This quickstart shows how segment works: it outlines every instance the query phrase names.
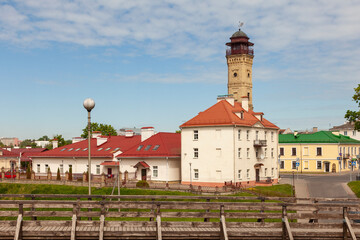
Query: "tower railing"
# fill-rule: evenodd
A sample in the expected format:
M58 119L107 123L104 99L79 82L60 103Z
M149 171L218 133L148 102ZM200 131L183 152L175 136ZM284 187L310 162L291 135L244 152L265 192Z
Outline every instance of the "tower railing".
M245 54L252 55L253 57L254 53L254 50L252 49L226 49L226 56L230 55L239 54Z

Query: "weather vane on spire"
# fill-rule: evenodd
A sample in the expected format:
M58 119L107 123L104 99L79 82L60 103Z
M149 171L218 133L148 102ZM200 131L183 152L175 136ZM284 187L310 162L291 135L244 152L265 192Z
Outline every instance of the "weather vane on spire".
M244 22L239 21L239 32L241 28L244 24Z

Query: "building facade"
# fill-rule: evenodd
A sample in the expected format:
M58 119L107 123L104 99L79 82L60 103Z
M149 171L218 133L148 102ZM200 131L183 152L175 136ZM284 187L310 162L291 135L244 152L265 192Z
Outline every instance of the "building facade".
M355 124L352 122L347 122L343 124L338 126L334 126L333 128L329 129L329 131L336 131L345 136L348 136L352 138L360 141L360 131L354 129Z
M360 151L360 141L342 135L337 132L324 131L321 131L310 134L283 134L279 135L279 152L280 172L331 172L340 172L358 169L358 162Z
M180 126L181 130L181 154L182 158L181 173L182 184L188 184L206 186L223 186L225 182L240 183L243 185L254 185L265 182L270 183L275 183L278 179L277 155L278 139L278 127L265 119L262 113L253 112L249 107L247 98L243 98L241 103L237 102L231 97L219 97L217 103Z

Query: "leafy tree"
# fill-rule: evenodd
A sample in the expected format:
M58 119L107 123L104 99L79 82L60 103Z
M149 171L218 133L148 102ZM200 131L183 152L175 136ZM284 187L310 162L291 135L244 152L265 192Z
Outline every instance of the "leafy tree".
M70 166L69 171L69 181L72 181L73 180L72 175L72 166Z
M62 135L58 134L54 136L53 139L57 139L58 143L58 147L61 147L72 143L72 141L70 140L65 140ZM51 147L52 149L52 146Z
M91 133L94 131L100 131L102 135L109 136L117 136L117 133L115 129L112 125L105 124L101 124L94 122L95 123L91 123ZM87 126L81 131L83 131L83 135L82 133L81 137L86 138L88 137L88 126Z
M61 180L60 171L60 170L58 167L56 180Z
M45 136L39 138L38 141L49 141L50 139L47 135L43 135Z
M33 147L31 148L36 148L37 146L35 142L33 142L35 141L30 139L26 139L22 141L19 146L21 147L19 148L24 148L28 146Z
M360 130L360 84L358 84L358 87L354 88L355 92L355 93L352 98L353 98L353 102L354 100L358 105L359 108L358 111L354 111L348 110L347 111L345 115L345 117L348 121L356 123L355 124L354 129L356 130Z
M0 147L5 147L5 146L0 140Z

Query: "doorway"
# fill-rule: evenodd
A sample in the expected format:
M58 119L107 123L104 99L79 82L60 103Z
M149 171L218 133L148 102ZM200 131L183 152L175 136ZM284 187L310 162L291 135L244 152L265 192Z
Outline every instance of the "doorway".
M141 179L145 181L147 180L147 176L146 178L147 173L147 169L141 169Z
M325 172L330 172L330 163L329 162L325 162Z
M258 168L255 169L256 173L256 182L260 182L260 169Z
M332 165L332 172L335 173L336 173L336 164L334 162Z
M107 168L107 171L108 177L112 177L112 168Z

